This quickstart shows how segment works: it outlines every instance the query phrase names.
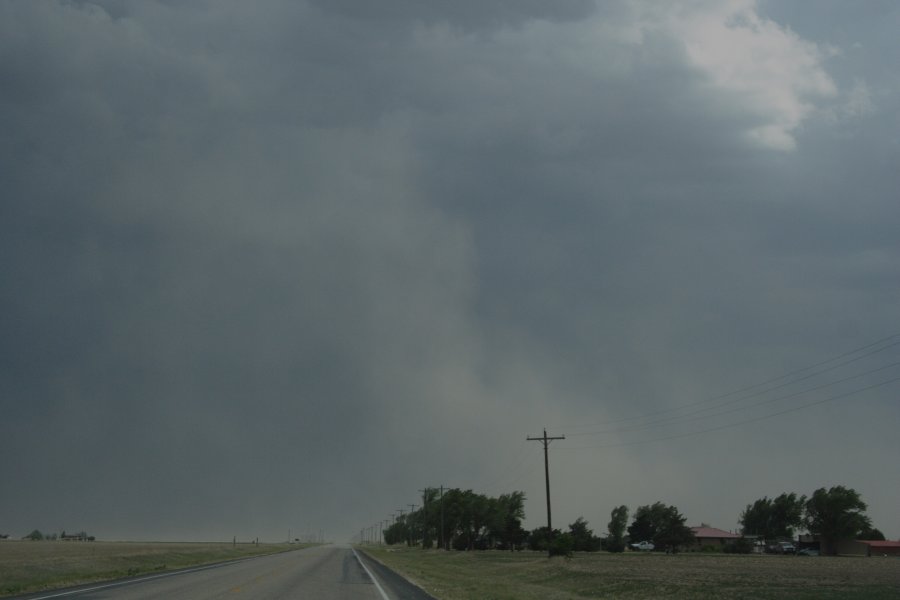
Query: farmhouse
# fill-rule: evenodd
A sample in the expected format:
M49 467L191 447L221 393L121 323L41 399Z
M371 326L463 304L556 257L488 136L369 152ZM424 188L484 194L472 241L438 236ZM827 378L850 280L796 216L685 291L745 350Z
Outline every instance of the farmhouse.
M711 546L718 548L722 548L728 544L734 542L743 536L733 533L703 524L699 526L690 528L694 535L695 539L695 543L691 549L698 549Z
M900 541L881 541L859 540L847 540L834 544L837 555L876 556L900 556Z

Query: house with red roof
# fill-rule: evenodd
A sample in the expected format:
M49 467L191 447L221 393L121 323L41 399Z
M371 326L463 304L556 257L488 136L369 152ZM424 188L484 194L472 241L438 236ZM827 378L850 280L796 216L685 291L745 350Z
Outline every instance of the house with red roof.
M692 547L687 550L698 550L709 547L713 547L717 549L723 548L727 545L734 542L742 537L741 535L720 529L708 526L707 524L700 524L702 525L690 528L694 535L695 541Z
M900 556L900 541L849 540L835 543L835 550L838 555L879 556Z

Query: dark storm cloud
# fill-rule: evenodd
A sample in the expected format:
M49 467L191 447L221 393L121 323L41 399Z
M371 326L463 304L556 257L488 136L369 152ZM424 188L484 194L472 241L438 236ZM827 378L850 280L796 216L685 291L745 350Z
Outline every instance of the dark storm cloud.
M407 191L383 179L395 169L390 155L379 166L370 156L393 151L390 136L317 129L322 100L312 99L310 125L278 133L281 110L268 123L233 123L244 114L256 121L257 111L242 104L256 100L271 108L268 88L250 90L251 100L227 98L230 83L217 81L202 64L184 65L160 46L134 48L126 38L116 55L93 41L148 34L98 11L46 4L35 7L10 6L9 29L31 27L46 62L65 65L56 79L39 68L31 97L13 99L7 116L9 172L4 241L11 270L4 295L10 345L4 394L21 417L10 423L14 438L24 447L41 431L50 441L34 458L35 479L45 490L73 477L102 497L118 497L140 515L155 501L141 497L148 490L177 490L209 504L236 485L252 491L270 485L265 465L277 465L277 478L292 490L314 488L333 495L326 476L341 465L316 460L322 453L340 461L378 429L380 409L390 409L391 397L368 399L378 389L365 381L382 375L377 362L391 353L377 340L396 333L381 324L409 295L439 311L454 294L417 290L420 281L454 281L454 234L436 231L426 210L417 210ZM65 516L95 522L111 508L100 503ZM201 532L208 524L194 511L175 511L175 523L198 519ZM27 55L31 42L24 41L11 54ZM16 111L33 114L33 123L19 121ZM21 149L28 143L38 145L36 158ZM129 87L134 104L116 100ZM153 74L177 77L155 85ZM68 48L53 42L60 37L72 38ZM431 317L404 315L409 323ZM402 259L412 252L422 264ZM397 290L401 302L383 295ZM112 529L129 525L114 519Z
M347 0L330 1L324 0L313 0L312 4L326 12L363 20L389 22L402 22L447 23L467 29L479 30L501 26L518 25L532 19L561 20L572 20L585 17L596 9L594 3L588 0L564 0L552 3L541 2L537 0L492 0L455 2L451 4L440 2L417 2L413 0L396 0L375 5Z
M805 39L763 18L754 3L700 4L480 2L444 4L320 2L46 2L6 2L0 9L0 255L2 259L2 479L13 482L0 505L15 529L80 527L119 537L280 536L288 526L347 532L385 517L426 485L523 487L537 527L542 484L524 438L546 424L569 428L694 401L790 370L891 333L898 306L896 172L896 87L886 62L852 57L851 37L828 38L826 20L782 14ZM691 438L660 457L658 445L558 453L560 523L583 514L600 530L612 505L674 501L692 518L730 528L740 509L756 497L841 483L858 487L872 504L876 525L896 536L888 509L899 490L880 482L881 465L858 469L859 453L802 447L789 462L776 444L797 433L799 418L736 431L735 439L755 452L724 452L721 438ZM873 425L883 455L897 454L886 430L894 417L886 391L854 414L842 406L803 415L804 423L852 435ZM732 491L719 502L697 493L712 477ZM873 24L871 44L897 51L893 39ZM53 492L75 489L61 506Z

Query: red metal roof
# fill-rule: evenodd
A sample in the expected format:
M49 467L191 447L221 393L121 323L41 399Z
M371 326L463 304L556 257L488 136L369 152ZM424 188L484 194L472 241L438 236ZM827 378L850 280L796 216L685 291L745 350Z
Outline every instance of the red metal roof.
M732 533L721 529L710 527L700 526L702 527L690 527L696 538L719 538L736 539L741 537L741 535Z
M900 541L888 541L866 540L857 540L872 547L879 548L900 548Z

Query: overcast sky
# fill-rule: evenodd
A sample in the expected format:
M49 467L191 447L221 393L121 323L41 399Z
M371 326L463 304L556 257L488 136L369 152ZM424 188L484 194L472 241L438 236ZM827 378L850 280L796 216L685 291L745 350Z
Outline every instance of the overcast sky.
M899 538L900 336L900 6L895 2L476 0L462 1L244 0L0 0L0 534L83 529L103 539L279 539L311 529L341 540L419 500L419 488L442 485L491 494L525 490L528 529L544 524L543 451L527 435L567 435L550 446L554 525L563 527L583 515L600 534L616 505L675 504L691 523L735 529L741 509L758 498L845 484L860 491L875 525L891 539ZM819 362L818 368L725 397Z

